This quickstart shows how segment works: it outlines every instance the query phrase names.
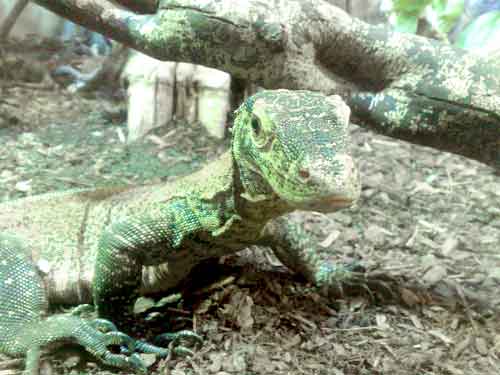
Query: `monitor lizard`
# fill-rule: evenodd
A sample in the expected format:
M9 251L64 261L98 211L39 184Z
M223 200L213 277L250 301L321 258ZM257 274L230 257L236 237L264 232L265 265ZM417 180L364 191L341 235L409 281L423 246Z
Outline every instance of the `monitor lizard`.
M0 204L0 352L13 356L26 356L26 374L36 373L41 348L57 342L76 341L106 364L142 372L146 369L136 353L140 349L130 337L117 330L111 320L132 315L130 307L138 296L172 289L201 260L234 252L255 244L269 245L284 264L317 285L327 285L347 275L349 270L330 261L325 249L308 251L300 247L286 220L278 218L294 209L329 212L351 206L360 196L359 173L350 155L348 130L350 110L339 96L328 96L310 91L264 90L247 99L236 112L230 149L198 172L175 181L145 186L74 190L29 197ZM70 313L47 316L48 304L79 305L93 303L100 319L92 320ZM107 346L112 344L120 344L130 347L127 353L112 353Z

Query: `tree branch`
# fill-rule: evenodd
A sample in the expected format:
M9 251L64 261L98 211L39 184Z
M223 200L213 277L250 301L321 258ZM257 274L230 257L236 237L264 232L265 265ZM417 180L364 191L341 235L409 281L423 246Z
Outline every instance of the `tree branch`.
M126 8L127 8L141 14L151 14L156 12L158 8L158 4L159 0L114 0L114 2L119 4Z
M231 0L159 0L157 12L153 15L139 15L111 6L105 1L83 0L37 0L36 2L63 16L159 59L190 62L224 70L239 78L250 80L268 88L310 89L327 93L341 93L352 108L355 122L390 136L460 154L484 162L500 170L500 62L481 58L443 44L412 35L396 33L382 27L372 26L350 17L340 9L320 0L244 0L236 2Z
M18 0L7 17L6 18L0 28L0 40L6 39L17 20L29 2L29 0Z

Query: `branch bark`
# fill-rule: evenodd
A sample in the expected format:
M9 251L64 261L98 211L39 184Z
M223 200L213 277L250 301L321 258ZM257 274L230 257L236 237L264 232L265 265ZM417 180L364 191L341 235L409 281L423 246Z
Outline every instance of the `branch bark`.
M142 15L118 8L105 1L89 0L37 0L36 2L65 17L128 45L158 59L190 62L224 70L236 77L253 81L267 88L309 89L329 93L340 93L352 108L354 122L390 136L460 154L484 162L500 170L500 62L493 59L487 60L443 44L416 36L396 33L382 27L372 26L350 17L345 12L325 2L316 0L249 0L236 2L231 0L159 0L156 14Z
M29 0L18 0L7 17L6 18L0 28L0 40L6 39L22 12L25 8L29 2Z
M142 14L155 13L158 7L159 0L115 0L114 2L124 7L139 13Z

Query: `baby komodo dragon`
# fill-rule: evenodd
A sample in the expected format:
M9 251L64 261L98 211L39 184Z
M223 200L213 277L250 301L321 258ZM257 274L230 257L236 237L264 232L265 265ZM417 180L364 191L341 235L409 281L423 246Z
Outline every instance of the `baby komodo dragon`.
M348 150L348 129L350 110L339 97L306 91L275 90L260 92L246 100L237 111L232 131L232 148L198 172L173 182L147 186L73 191L41 195L0 204L0 352L14 356L26 355L26 374L36 373L41 348L52 342L73 341L82 345L106 364L141 371L145 369L136 352L140 350L128 336L118 331L108 319L131 315L130 308L138 296L173 288L201 260L234 252L255 244L269 245L283 263L317 285L329 285L348 273L347 269L334 264L326 253L306 251L295 243L286 221L277 217L297 209L330 212L349 206L358 199L360 192L359 175ZM83 304L94 303L99 319L93 320L69 313L47 316L47 304ZM129 346L129 351L121 354L113 353L108 346L117 344Z

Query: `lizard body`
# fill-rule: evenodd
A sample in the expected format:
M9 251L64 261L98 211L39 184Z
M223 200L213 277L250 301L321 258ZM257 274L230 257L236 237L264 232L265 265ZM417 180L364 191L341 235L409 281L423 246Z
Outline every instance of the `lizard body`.
M109 318L126 314L129 307L139 295L170 289L186 276L192 267L203 259L231 253L257 243L272 245L282 262L317 284L333 282L338 270L319 254L307 254L294 246L283 233L283 222L270 220L297 209L329 212L349 206L360 196L359 175L348 152L348 137L349 109L338 96L328 97L316 92L276 90L261 92L248 99L238 110L233 129L231 149L196 173L169 183L137 187L84 190L48 194L0 204L0 257L6 257L4 270L0 262L0 297L0 351L14 355L28 353L27 368L32 369L37 357L37 350L30 351L30 346L73 337L95 355L92 345L76 336L75 330L63 329L48 340L39 340L40 332L48 320L43 317L46 303L79 304L93 302L100 317ZM9 311L21 314L16 327L30 327L24 338L1 335L12 330L13 324L3 318ZM29 286L20 290L19 286L5 283L13 277L5 271L17 262L22 269L15 276L28 280ZM113 357L107 363L122 367L134 367L135 357ZM105 363L110 353L97 353ZM33 263L44 272L39 278ZM128 343L127 338L120 336L121 342Z

